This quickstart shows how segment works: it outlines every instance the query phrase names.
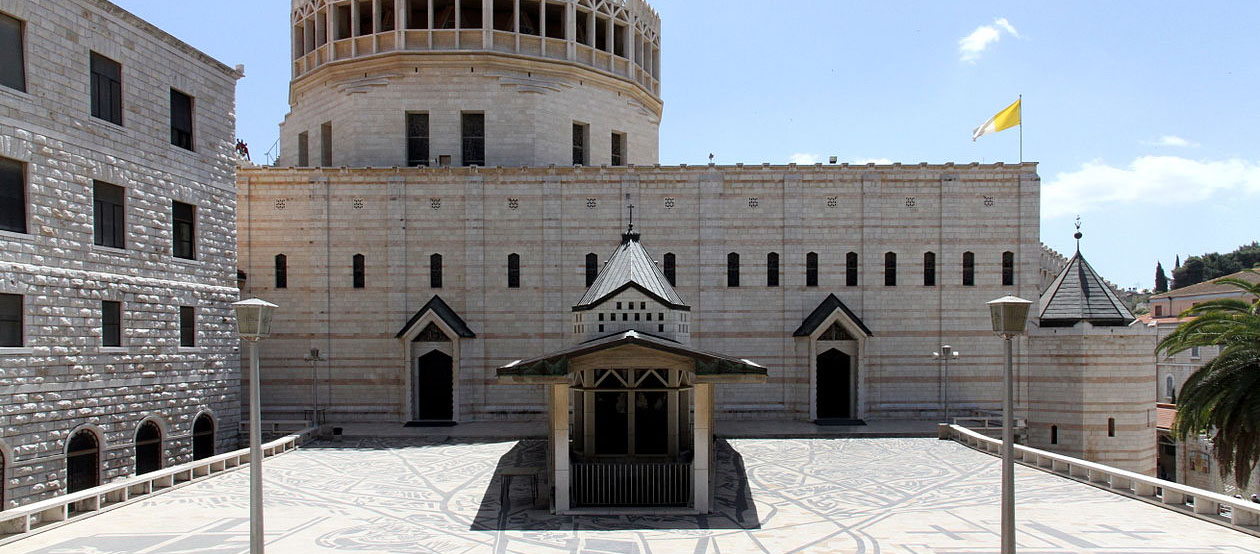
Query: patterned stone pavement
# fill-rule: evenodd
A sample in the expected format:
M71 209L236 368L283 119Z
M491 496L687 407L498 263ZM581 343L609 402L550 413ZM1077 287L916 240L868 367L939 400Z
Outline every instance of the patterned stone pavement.
M313 445L266 462L266 533L269 552L444 552L651 554L655 553L822 552L957 554L997 552L999 521L998 459L950 442L927 439L742 439L720 444L715 514L703 517L650 514L614 517L558 517L532 505L529 480L517 477L505 491L494 471L501 465L524 466L541 463L546 443L539 441L468 444L401 439L367 439L351 443ZM1017 473L1019 552L1029 554L1260 553L1259 538L1022 466ZM237 471L57 528L3 547L4 552L73 553L240 553L248 551L248 472Z

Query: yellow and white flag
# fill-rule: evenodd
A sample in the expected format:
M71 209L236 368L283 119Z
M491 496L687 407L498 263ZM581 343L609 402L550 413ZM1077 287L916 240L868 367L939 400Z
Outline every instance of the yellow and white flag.
M995 133L1021 124L1021 106L1022 98L996 114L979 127L973 131L973 141L988 133Z

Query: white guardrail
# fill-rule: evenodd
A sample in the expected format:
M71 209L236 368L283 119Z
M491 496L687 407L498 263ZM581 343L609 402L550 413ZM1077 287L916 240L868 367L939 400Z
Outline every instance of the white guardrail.
M1015 449L1015 461L1023 465L1063 476L1119 494L1154 504L1226 526L1256 536L1260 536L1260 504L1249 501L1100 464L1016 444ZM941 424L939 428L940 439L954 440L972 448L1001 457L1001 441L960 426Z
M63 495L0 512L0 545L17 540L28 534L64 524L82 517L108 510L218 474L245 466L250 463L250 450L245 448L113 482L85 490ZM311 427L261 445L264 459L291 451L312 438L317 429Z

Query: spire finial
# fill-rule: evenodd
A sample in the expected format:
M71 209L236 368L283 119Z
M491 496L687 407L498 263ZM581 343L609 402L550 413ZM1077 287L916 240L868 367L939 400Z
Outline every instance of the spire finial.
M1081 224L1081 219L1078 214L1075 221L1075 227L1076 231L1073 236L1076 240L1076 248L1078 254L1080 250L1080 240L1084 235L1080 232Z
M633 213L634 207L633 203L628 204L629 214L629 218L628 233L633 233Z

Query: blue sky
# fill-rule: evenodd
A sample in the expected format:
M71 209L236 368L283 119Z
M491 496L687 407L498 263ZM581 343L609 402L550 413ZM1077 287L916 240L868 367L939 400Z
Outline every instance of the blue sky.
M1260 39L1253 29L1260 13L1258 2L1083 2L900 2L659 0L652 3L663 18L663 95L666 107L660 137L662 164L705 163L711 151L719 163L812 162L834 155L847 162L1017 162L1018 128L970 141L971 130L1022 94L1024 98L1024 159L1038 162L1043 187L1042 240L1067 255L1073 251L1072 222L1079 213L1086 237L1081 249L1098 271L1120 286L1151 287L1157 259L1170 271L1175 256L1228 250L1260 238L1260 161L1257 157L1260 124ZM163 0L114 0L119 5L228 64L245 63L247 76L238 85L238 130L258 161L274 143L287 106L289 0L182 2Z

